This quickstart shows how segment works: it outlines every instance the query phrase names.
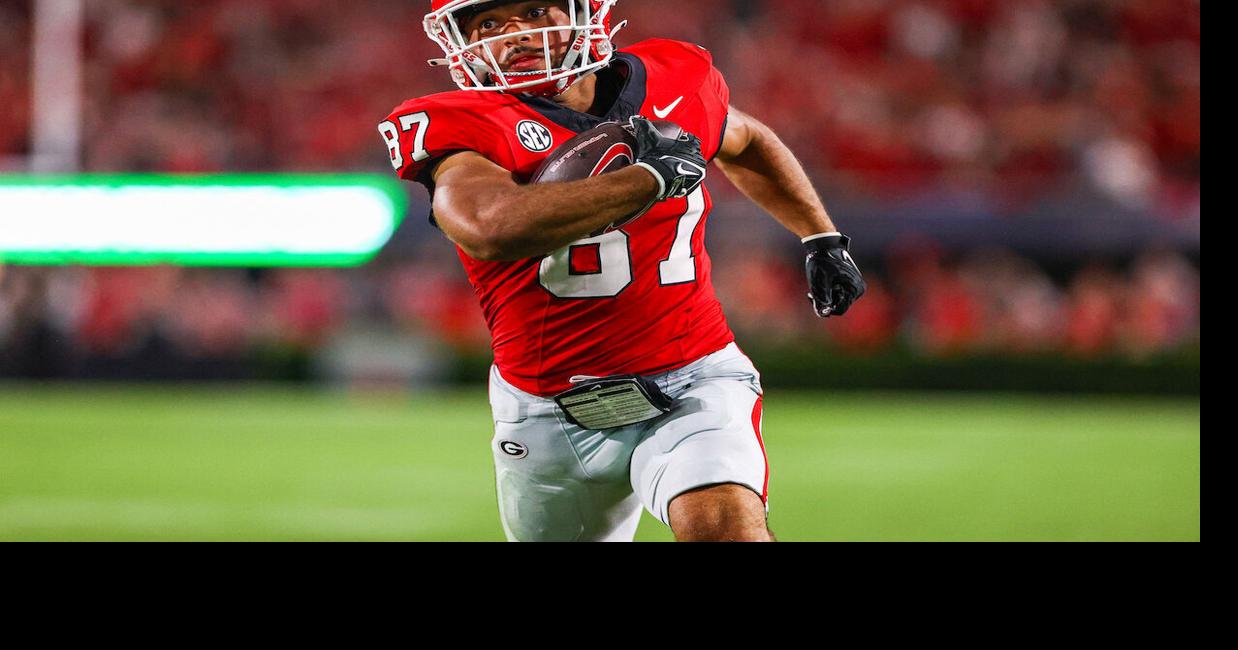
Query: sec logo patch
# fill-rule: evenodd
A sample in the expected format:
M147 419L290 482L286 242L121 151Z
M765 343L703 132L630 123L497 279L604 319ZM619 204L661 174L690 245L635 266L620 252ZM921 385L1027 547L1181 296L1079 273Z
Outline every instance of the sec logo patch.
M526 447L518 443L504 440L499 442L497 446L503 453L513 458L519 459L527 456L529 452Z
M538 153L549 151L553 145L553 136L547 127L535 121L525 120L517 124L516 131L519 140L523 146L531 152Z

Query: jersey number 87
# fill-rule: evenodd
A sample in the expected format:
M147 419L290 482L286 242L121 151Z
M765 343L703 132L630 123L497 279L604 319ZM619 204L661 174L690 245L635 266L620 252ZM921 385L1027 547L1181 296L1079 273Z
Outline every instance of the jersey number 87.
M556 297L574 299L615 297L631 284L633 275L629 235L620 229L600 235L580 240L550 254L542 260L539 273L540 284ZM692 237L705 211L704 188L699 188L687 197L687 211L678 219L676 236L668 256L659 265L660 286L666 286L690 283L696 281L696 266L692 248ZM597 246L600 271L587 274L573 273L571 266L572 249Z
M600 235L580 240L548 255L541 262L539 276L540 284L556 297L570 299L604 298L615 297L631 284L633 276L629 236L620 229ZM659 279L662 286L690 283L696 280L695 258L692 254L691 238L704 213L705 205L703 189L699 188L687 197L688 208L678 221L676 237L667 258L659 264ZM379 131L388 145L392 165L398 171L406 164L400 145L400 132L413 132L413 145L409 154L414 162L423 162L431 156L424 146L431 119L426 112L420 112L399 116L399 128L392 120L379 124ZM588 274L573 273L570 263L574 248L597 246L600 271Z
M427 113L421 112L399 116L400 128L399 130L393 121L386 121L380 124L378 128L380 133L388 145L392 165L398 171L405 166L404 155L400 147L400 129L406 132L413 131L414 135L413 149L410 153L413 162L423 162L431 157L425 146L426 134L430 125L430 119Z

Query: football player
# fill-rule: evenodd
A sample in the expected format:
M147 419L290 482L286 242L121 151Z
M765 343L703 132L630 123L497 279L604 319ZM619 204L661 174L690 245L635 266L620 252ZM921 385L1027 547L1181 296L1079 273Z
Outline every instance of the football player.
M642 505L683 540L773 540L767 525L769 472L761 434L762 392L758 371L736 345L713 289L704 232L712 202L703 182L709 160L715 162L736 186L804 242L810 303L821 317L843 315L866 287L848 252L849 239L838 232L796 158L768 127L729 104L729 89L705 48L682 42L652 39L615 51L611 12L617 0L432 0L424 29L446 55L430 64L445 67L460 90L407 101L378 127L399 177L424 184L432 195L432 219L456 247L491 329L494 358L489 384L495 431L492 443L501 520L508 540L633 540ZM636 163L618 171L573 182L526 183L556 146L607 121L625 124L637 138ZM665 136L650 120L670 120L687 132L682 138ZM617 229L609 226L652 203L654 208Z

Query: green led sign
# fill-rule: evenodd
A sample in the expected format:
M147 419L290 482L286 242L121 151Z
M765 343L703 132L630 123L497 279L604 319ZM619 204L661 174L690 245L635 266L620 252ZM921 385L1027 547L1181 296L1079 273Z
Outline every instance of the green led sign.
M69 176L0 176L0 262L37 265L145 265L164 264L194 266L356 266L369 261L389 241L407 210L407 197L396 180L382 175L219 175L197 176L120 174Z

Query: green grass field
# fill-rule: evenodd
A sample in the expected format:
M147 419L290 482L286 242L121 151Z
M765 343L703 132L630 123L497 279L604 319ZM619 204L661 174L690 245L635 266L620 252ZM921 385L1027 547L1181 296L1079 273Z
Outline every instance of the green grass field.
M501 540L489 452L490 422L484 387L460 392L402 395L234 387L200 388L0 385L0 540ZM771 464L771 526L782 540L1196 540L1200 537L1200 400L1065 398L981 395L800 393L771 391L766 396L765 437ZM670 532L646 514L637 539L670 540Z

